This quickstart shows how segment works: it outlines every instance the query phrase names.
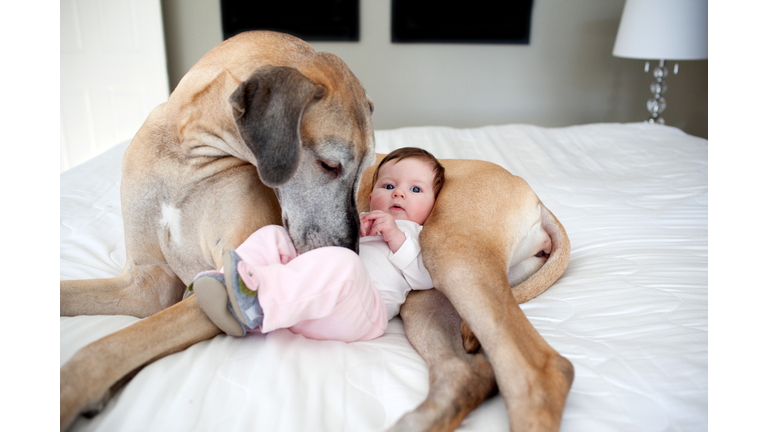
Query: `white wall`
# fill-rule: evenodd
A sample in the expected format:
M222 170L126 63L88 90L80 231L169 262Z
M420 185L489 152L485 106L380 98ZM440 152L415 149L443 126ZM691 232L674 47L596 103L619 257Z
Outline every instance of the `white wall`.
M444 125L458 127L472 127L490 124L527 123L545 126L563 126L596 122L631 122L644 120L648 115L645 106L652 77L643 71L644 61L615 58L611 54L624 0L534 0L530 45L420 44L394 44L390 42L390 24L391 4L389 0L361 0L361 36L359 42L311 43L316 49L335 53L343 59L363 83L375 104L374 124L377 129L424 125ZM163 5L170 81L172 89L188 69L206 52L222 40L221 21L218 0L163 0ZM663 115L669 124L695 135L707 137L707 61L680 62L680 74L668 77L667 110Z
M168 99L169 90L160 0L60 0L60 171L64 171L93 157L118 143L131 139L142 125L151 110Z

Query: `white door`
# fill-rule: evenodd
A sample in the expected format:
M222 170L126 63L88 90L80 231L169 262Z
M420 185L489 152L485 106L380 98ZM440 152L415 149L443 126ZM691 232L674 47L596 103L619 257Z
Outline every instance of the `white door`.
M153 108L168 99L169 93L160 0L60 0L60 60L61 172L93 157L121 142L131 139Z

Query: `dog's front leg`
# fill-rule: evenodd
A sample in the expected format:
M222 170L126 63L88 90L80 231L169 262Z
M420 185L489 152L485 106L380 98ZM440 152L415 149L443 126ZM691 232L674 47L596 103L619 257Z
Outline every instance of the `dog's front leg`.
M146 364L173 353L178 352L198 342L209 339L220 333L220 329L213 324L199 307L194 296L189 296L186 300L108 336L94 342L79 350L60 370L60 427L63 431L70 426L78 414L98 410L105 404L111 394L112 388L126 381L138 370Z

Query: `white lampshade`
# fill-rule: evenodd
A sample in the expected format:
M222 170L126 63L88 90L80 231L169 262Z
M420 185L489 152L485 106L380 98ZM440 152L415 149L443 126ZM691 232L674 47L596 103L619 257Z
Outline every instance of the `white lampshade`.
M612 55L619 57L653 60L657 59L672 60L696 60L708 58L708 9L707 0L627 0L622 15Z

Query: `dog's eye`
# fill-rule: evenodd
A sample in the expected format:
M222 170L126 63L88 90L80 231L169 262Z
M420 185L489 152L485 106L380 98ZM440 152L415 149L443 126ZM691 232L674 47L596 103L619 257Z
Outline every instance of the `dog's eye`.
M540 250L535 256L535 257L540 258L548 258L549 256L550 255L543 250Z
M319 163L320 167L334 178L338 177L341 168L340 165L336 165L323 161L319 161Z

